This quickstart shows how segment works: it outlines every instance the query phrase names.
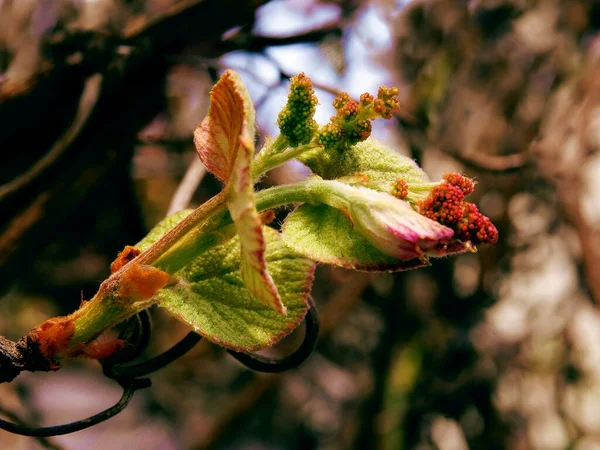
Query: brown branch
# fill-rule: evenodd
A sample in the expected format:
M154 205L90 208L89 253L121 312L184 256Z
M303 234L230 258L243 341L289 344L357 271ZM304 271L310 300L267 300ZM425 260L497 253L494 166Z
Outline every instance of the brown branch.
M317 42L331 35L341 36L342 30L342 25L340 21L336 19L320 26L320 27L308 30L300 33L284 36L272 36L250 35L246 37L237 37L233 39L224 41L219 48L225 52L236 50L245 50L249 52L261 52L269 47L290 45L309 42L312 43Z
M61 156L69 147L77 137L88 120L98 100L102 81L102 76L99 74L94 74L86 80L84 90L81 96L77 112L71 124L63 134L54 144L46 154L24 173L6 184L0 186L0 200L15 192L30 183L46 170L58 161Z
M600 80L597 75L600 68L600 59L590 59L579 81L579 91L585 94L583 98L574 98L572 104L564 110L561 123L569 123L567 117L577 117L575 132L577 139L577 163L567 166L570 170L555 173L556 169L562 168L562 164L553 161L551 170L547 170L546 178L555 183L557 194L568 219L574 227L580 241L585 282L595 303L600 306L600 236L593 226L588 221L583 211L581 199L583 195L582 172L590 155L590 149L594 148L594 144L589 143L590 136L589 127L594 126L592 122L592 114L600 104ZM566 142L555 143L557 152L561 151Z
M146 49L153 47L155 51L160 49L165 50L180 46L188 40L196 37L208 39L214 38L213 46L218 46L221 41L221 35L230 27L236 25L239 19L249 17L259 6L271 0L259 0L238 5L234 2L222 4L211 0L180 0L162 11L159 15L149 18L143 15L135 16L124 28L119 36L96 33L87 33L93 42L95 53L103 53L117 55L117 45L132 45L135 49L139 43L143 43L142 47ZM85 57L71 61L67 59L72 54L65 55L66 60L57 62L45 61L38 67L37 71L22 79L7 79L0 83L0 103L13 99L29 95L33 89L43 81L53 78L60 67L78 68L90 63L85 54L86 48L82 48ZM58 30L44 41L51 48L58 48L74 36L62 30ZM268 43L272 38L265 38L263 42L260 37L257 42ZM196 21L204 23L204 26L195 26ZM205 16L211 16L211 21L205 22ZM75 31L75 37L84 33ZM115 63L113 58L106 63ZM293 40L293 35L286 39ZM306 36L311 37L310 31ZM213 33L218 29L220 33Z
M0 335L0 383L13 381L12 380L23 371L48 371L52 370L51 364L46 358L42 356L36 342L31 341L29 334L17 342L14 342Z
M16 95L9 81L0 85L0 120L5 126L0 134L0 145L7 153L27 141L28 152L17 153L15 168L31 166L30 156L43 149L50 148L34 168L3 189L3 193L11 192L10 200L0 196L0 209L3 213L0 219L0 286L14 281L14 277L51 238L52 234L65 224L95 184L119 164L127 164L131 152L132 136L164 107L164 78L170 62L160 54L180 50L194 39L219 40L224 32L232 27L250 21L257 5L252 1L236 9L234 0L182 1L159 21L148 22L147 27L128 31L132 46L142 48L126 55L117 54L110 48L111 41L108 37L92 36L82 41L98 43L102 60L87 65L55 67L34 83L26 83L28 88ZM96 71L103 73L102 90L91 115L87 117L85 97L80 99L85 79ZM212 19L201 27L191 25L210 15ZM80 105L79 117L72 123L78 101ZM3 98L3 90L8 90L13 97ZM49 164L59 159L61 164Z
M157 26L173 17L176 17L186 13L189 10L196 7L205 2L205 0L182 0L167 8L158 16L149 18L145 16L136 16L126 25L121 36L125 40L134 39L148 32L153 27Z
M34 86L38 84L41 79L48 77L50 73L54 70L54 66L50 64L46 64L38 70L38 71L26 78L14 80L10 79L4 80L0 85L0 103L18 97L28 94Z
M530 155L526 152L502 156L498 155L492 155L480 153L474 154L465 154L458 152L454 152L449 155L469 168L477 170L495 173L502 173L520 170L527 166L530 162Z

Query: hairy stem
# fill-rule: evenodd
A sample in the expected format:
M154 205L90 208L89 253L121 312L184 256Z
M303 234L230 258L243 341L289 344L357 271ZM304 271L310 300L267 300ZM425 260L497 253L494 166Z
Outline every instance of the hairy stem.
M74 344L88 342L114 326L146 308L152 304L152 300L137 302L124 302L115 292L132 268L132 263L150 265L162 269L168 268L173 272L182 265L182 255L175 252L180 247L203 246L210 248L219 237L212 234L202 233L206 222L214 215L226 211L225 202L226 198L225 193L221 192L198 208L184 219L157 242L133 261L120 269L103 282L95 296L70 316L75 326L75 331L70 342Z
M344 184L336 181L313 178L296 183L277 186L257 192L255 196L256 206L259 212L270 209L295 203L308 203L310 204L323 203L336 208L343 207L347 203L345 191L350 188Z
M136 261L141 264L148 264L153 265L159 261L163 264L168 264L169 255L174 248L184 236L193 231L204 223L213 215L220 211L225 210L225 206L226 196L225 191L222 191L195 210L178 224L147 250L137 257ZM120 270L126 270L126 266Z
M318 147L314 141L304 145L300 145L296 147L288 147L288 142L286 138L280 135L274 141L267 141L264 148L258 154L252 164L252 179L257 180L265 173L281 165L287 161L295 158L306 151L312 150Z

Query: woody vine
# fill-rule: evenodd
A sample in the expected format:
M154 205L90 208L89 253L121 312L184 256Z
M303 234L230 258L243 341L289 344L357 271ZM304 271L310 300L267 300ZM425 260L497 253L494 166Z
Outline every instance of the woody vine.
M119 354L129 344L124 338L98 344L96 337L156 303L191 326L196 333L232 351L248 353L273 345L299 326L307 314L314 270L317 262L362 271L400 271L430 265L430 259L475 250L481 244L495 244L498 236L495 226L475 206L464 199L474 190L473 180L456 173L446 174L441 181L433 181L410 159L402 156L371 137L371 122L376 118L389 119L398 107L397 89L381 87L376 97L365 92L357 102L344 93L334 100L336 115L322 127L313 119L317 101L310 79L303 74L292 77L288 101L278 118L280 134L255 152L255 110L245 87L236 72L226 71L212 90L209 113L193 134L198 155L209 171L223 183L223 191L195 210L185 210L163 220L138 244L126 247L111 265L111 276L101 284L97 294L69 316L52 318L36 327L16 343L0 337L0 382L10 381L22 371L56 370L73 358L82 356L102 360ZM312 170L312 175L301 182L255 191L254 185L265 173L291 159L299 160ZM267 225L274 220L276 208L295 206L279 231Z

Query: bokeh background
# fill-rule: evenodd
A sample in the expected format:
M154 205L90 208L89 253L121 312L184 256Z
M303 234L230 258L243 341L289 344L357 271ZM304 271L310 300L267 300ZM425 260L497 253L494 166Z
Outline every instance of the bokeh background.
M500 242L477 253L437 260L429 268L397 274L364 274L323 266L317 271L314 293L323 327L317 351L302 367L281 375L254 374L217 347L204 341L183 358L153 375L153 388L138 392L124 413L93 428L72 435L37 440L0 432L1 449L375 449L462 450L471 449L600 450L600 1L587 0L0 0L0 333L15 340L42 320L74 310L83 298L90 298L109 273L109 265L123 245L135 243L168 212L186 205L197 206L219 191L220 184L197 163L191 134L206 112L209 89L225 68L238 70L256 103L261 139L276 132L276 115L284 104L289 76L303 71L314 80L320 104L316 118L323 124L332 113L331 101L341 89L356 97L383 84L400 87L402 108L390 122L375 124L373 135L419 162L434 180L448 171L460 171L478 180L474 200L499 228ZM0 385L0 415L32 424L51 425L80 418L112 405L120 396L119 386L103 377L98 363L83 360L50 374L23 374L12 383ZM164 350L187 332L186 327L159 310L152 310L155 326L149 355ZM269 175L264 184L291 182L308 174L301 165L291 163ZM300 342L301 330L272 351L284 354Z

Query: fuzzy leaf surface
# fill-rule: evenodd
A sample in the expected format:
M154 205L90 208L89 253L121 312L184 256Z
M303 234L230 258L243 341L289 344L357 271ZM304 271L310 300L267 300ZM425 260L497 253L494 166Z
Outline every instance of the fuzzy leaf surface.
M300 206L286 218L282 231L283 242L293 250L301 255L322 263L331 264L350 269L365 271L398 271L427 266L426 262L416 259L405 261L399 260L382 252L376 248L354 228L348 218L338 209L325 205L311 205L305 204Z
M349 184L358 185L380 191L390 193L392 189L392 183L400 178L409 184L421 184L429 182L427 175L413 160L396 152L372 137L349 148L338 154L332 154L320 148L300 155L299 159L304 163L316 174L325 179L331 180L335 179Z
M240 241L237 237L204 253L190 264L174 274L180 280L175 284L160 290L157 296L160 305L190 325L199 333L215 343L237 351L253 351L273 345L297 327L305 317L308 307L307 299L312 283L315 263L300 256L284 245L278 232L268 227L263 227L263 235L267 244L265 258L269 265L271 275L287 308L287 315L283 316L270 307L256 299L245 286L240 273Z

